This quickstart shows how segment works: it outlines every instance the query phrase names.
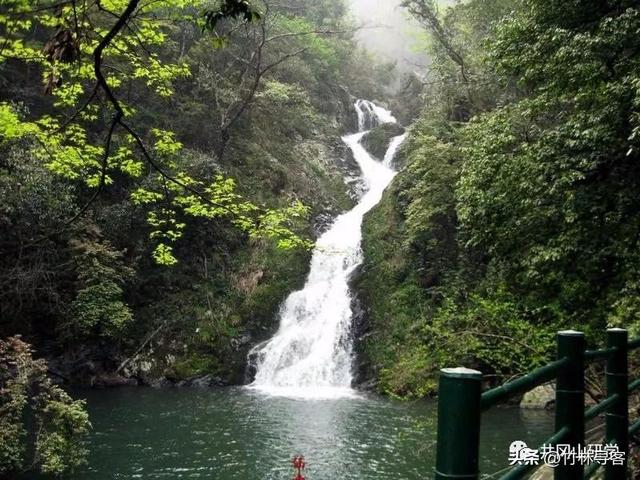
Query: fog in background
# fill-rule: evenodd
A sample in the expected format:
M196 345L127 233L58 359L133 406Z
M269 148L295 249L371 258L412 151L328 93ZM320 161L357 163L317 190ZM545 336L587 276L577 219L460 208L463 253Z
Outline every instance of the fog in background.
M360 44L384 61L395 61L400 71L404 73L414 71L418 73L424 73L424 68L428 63L428 58L425 52L417 47L418 37L422 31L421 27L409 16L405 9L399 7L400 0L347 0L352 14L357 24L365 27L357 32L356 37ZM424 42L421 48L424 49Z

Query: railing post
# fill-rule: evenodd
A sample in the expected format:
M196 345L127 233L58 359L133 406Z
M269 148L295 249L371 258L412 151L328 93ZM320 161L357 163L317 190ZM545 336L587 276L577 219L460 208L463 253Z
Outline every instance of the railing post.
M627 478L628 432L629 425L628 418L628 330L617 328L607 329L607 348L616 348L608 357L606 368L606 378L607 396L617 394L620 398L609 410L606 414L606 430L605 439L607 444L617 444L620 451L624 451L625 461L623 465L613 465L609 461L605 467L605 480L621 480Z
M555 431L565 427L569 429L568 437L561 443L570 445L576 451L579 445L584 445L584 352L585 346L584 333L572 330L558 331L557 338L557 359L568 358L568 362L558 373L556 384L556 400ZM576 461L574 465L559 465L555 468L554 475L555 480L583 480L584 466Z
M479 451L480 418L481 372L465 368L446 368L441 370L439 382L438 410L437 449L435 476L435 480L451 480L456 479L473 480L478 478L479 474L478 464Z

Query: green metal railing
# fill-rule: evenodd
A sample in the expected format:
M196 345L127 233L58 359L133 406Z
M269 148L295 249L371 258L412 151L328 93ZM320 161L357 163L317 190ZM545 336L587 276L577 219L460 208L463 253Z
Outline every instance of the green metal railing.
M442 368L439 383L437 445L435 480L471 480L479 478L479 450L481 413L500 402L554 379L556 383L555 412L555 433L541 445L568 444L571 448L585 447L585 422L605 413L605 444L617 445L619 451L624 452L625 462L620 466L608 461L604 467L604 479L609 480L627 479L627 464L630 436L640 431L640 420L629 426L628 405L629 393L640 387L640 378L628 383L628 352L640 347L640 338L629 342L627 329L607 329L607 347L600 350L585 350L584 333L571 330L561 331L557 333L557 360L519 378L487 391L481 392L482 373L478 371L465 368ZM606 360L606 398L599 403L585 410L584 393L584 375L585 361ZM586 466L578 462L572 465L559 465L554 468L554 480L570 480L588 478L595 473L601 465L595 462ZM522 478L540 465L515 465L500 480L510 480Z

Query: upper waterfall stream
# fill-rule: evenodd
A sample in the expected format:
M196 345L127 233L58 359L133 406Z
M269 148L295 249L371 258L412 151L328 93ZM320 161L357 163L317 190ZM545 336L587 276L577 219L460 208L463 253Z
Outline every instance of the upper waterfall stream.
M250 387L270 394L311 398L331 398L353 395L352 385L353 342L351 330L352 322L352 298L348 283L350 275L362 261L361 244L361 226L364 215L380 201L383 192L395 175L390 163L405 135L394 137L390 143L383 162L379 162L367 152L360 142L369 129L381 124L396 121L390 112L366 100L357 100L354 105L358 118L359 132L341 138L351 150L360 169L366 192L353 209L337 217L329 229L318 238L312 256L309 274L303 288L290 294L282 306L279 317L279 329L271 339L255 347L250 354L256 361L256 376Z

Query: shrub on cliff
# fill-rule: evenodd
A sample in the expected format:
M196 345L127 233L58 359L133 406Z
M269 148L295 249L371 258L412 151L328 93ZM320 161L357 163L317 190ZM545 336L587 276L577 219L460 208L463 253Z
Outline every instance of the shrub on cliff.
M90 426L84 402L80 400L74 400L58 386L53 384L47 375L47 366L44 360L34 359L32 347L16 336L0 341L0 476L8 476L28 470L36 470L46 474L53 474L57 475L71 471L84 463L87 452L82 441Z

